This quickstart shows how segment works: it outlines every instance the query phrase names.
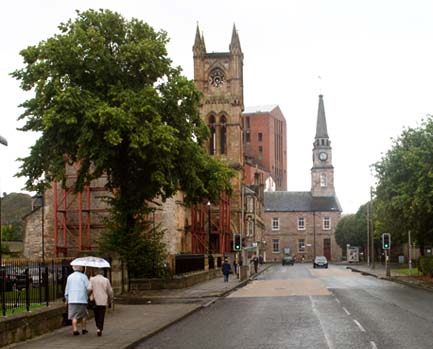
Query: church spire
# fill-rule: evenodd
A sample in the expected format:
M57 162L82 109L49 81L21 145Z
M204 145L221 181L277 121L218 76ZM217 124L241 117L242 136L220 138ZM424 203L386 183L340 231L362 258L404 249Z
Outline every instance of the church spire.
M317 120L316 130L316 134L315 138L318 139L328 138L326 119L324 105L323 99L323 95L321 93L319 96L319 102Z
M197 22L197 26L195 40L193 47L193 51L195 55L197 55L201 53L206 53L205 42L204 44L204 39L203 35L200 34L200 31L198 23Z
M229 48L231 53L237 53L241 54L242 52L240 44L240 42L237 30L236 31L235 23L233 26L232 37L231 42Z

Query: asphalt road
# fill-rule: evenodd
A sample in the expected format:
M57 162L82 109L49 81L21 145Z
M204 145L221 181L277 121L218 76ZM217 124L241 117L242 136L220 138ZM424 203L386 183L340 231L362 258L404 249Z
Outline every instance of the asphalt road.
M244 287L143 342L136 348L190 348L249 348L378 348L433 348L433 293L382 280L352 272L341 266L332 266L328 269L312 269L311 264L297 264L293 266L274 266Z

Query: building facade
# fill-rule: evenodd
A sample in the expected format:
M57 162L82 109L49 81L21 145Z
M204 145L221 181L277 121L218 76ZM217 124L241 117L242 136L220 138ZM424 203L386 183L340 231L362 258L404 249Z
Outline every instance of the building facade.
M253 183L254 175L256 171L262 172L265 177L265 182L274 183L273 190L282 191L287 190L287 141L286 120L278 105L266 105L268 106L247 107L243 114L244 127L245 169L245 180L248 184Z
M286 191L264 192L264 199L265 210L264 217L266 229L266 243L267 259L271 261L281 261L284 251L288 251L299 260L312 260L315 256L324 255L330 260L336 261L341 259L342 252L335 239L335 228L341 217L342 209L337 198L334 183L334 168L332 162L332 153L331 142L328 136L323 96L319 95L319 102L315 137L313 145L313 165L311 169L311 190L307 192L290 192Z

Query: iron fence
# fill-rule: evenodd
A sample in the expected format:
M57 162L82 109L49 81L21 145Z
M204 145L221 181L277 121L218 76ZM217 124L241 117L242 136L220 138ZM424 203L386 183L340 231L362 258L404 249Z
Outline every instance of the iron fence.
M66 281L68 276L72 271L70 264L71 259L46 259L43 261L40 259L9 259L3 261L3 265L0 268L0 290L1 312L3 316L18 312L29 311L34 308L48 305L53 302L63 300Z
M175 255L175 274L181 274L194 271L203 270L204 270L205 262L205 256L203 255L185 254Z

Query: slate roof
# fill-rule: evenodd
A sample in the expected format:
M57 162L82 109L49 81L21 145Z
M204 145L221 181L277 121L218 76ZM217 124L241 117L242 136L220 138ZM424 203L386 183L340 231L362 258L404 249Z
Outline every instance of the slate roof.
M324 197L313 197L310 192L299 192L278 191L274 192L264 192L264 202L265 212L312 212L343 211L336 196Z

